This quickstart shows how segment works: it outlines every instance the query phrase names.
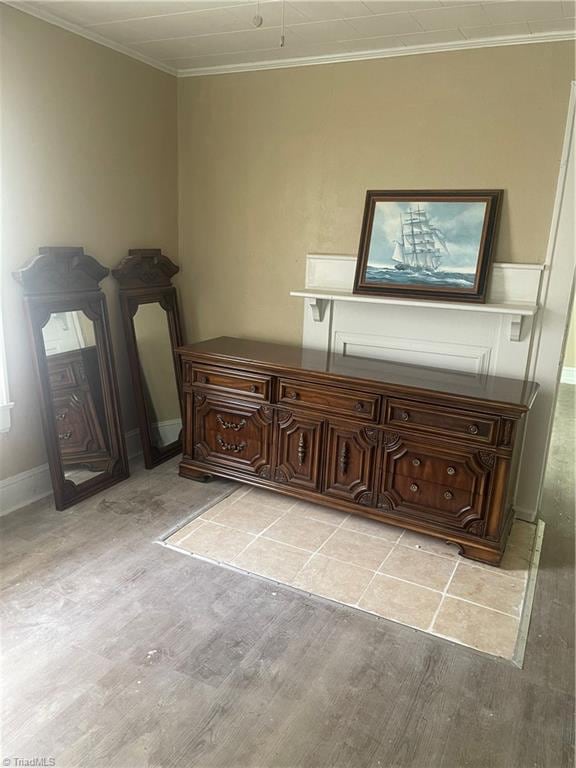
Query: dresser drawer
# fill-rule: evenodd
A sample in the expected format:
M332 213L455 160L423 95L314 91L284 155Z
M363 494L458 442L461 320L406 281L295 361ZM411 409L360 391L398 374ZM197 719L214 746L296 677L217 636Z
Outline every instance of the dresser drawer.
M270 392L270 377L241 371L222 368L200 366L185 362L184 367L184 384L189 385L195 384L201 385L203 389L217 391L225 391L260 400L269 400Z
M410 401L390 400L387 407L386 422L406 430L432 433L440 436L465 438L469 441L477 443L492 444L496 442L499 418L476 413L463 411L437 406L416 404Z
M279 379L278 403L312 409L319 412L351 416L358 420L367 421L375 421L378 416L379 396L351 390L312 384L305 384L295 380Z
M447 483L443 485L397 474L388 474L383 480L378 503L378 507L385 510L398 510L408 517L437 524L451 528L466 530L474 529L475 534L479 532L478 526L482 526L488 500L484 496L475 494L468 490L461 489Z
M402 438L398 446L388 453L386 471L406 477L410 477L417 482L422 481L433 483L452 489L462 489L474 494L483 494L487 491L488 480L495 461L495 454L485 450L473 449L453 451L440 444L418 442Z

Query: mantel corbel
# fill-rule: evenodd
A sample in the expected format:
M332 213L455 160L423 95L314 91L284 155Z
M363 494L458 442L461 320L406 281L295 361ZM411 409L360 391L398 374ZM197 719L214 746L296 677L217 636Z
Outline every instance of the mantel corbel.
M313 319L316 322L323 322L326 310L327 307L331 300L329 299L314 297L310 297L307 302L311 310Z

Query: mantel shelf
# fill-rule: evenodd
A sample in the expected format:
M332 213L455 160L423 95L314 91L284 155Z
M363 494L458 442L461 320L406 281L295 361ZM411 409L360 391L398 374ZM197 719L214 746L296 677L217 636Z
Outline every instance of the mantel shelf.
M492 313L507 316L510 323L510 330L509 337L511 341L519 341L522 333L522 322L524 318L535 316L538 310L538 305L525 303L509 303L505 304L489 303L471 303L440 301L429 301L389 297L356 295L349 291L312 288L290 291L290 295L305 298L310 307L315 321L322 322L327 304L332 301L340 301L379 304L384 305L405 306L413 308L427 308L443 310L453 310Z

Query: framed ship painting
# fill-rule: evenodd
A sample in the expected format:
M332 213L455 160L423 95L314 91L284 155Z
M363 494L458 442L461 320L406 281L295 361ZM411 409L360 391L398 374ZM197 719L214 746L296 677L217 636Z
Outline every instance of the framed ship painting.
M502 197L502 190L466 190L462 191L367 191L366 202L353 293L437 300L484 302L490 261L492 256Z

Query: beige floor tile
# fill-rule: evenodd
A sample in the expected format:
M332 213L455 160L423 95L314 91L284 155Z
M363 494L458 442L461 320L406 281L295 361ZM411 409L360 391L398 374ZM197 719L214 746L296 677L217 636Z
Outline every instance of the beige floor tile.
M536 530L536 525L520 521L515 521L512 527L507 543L506 551L511 550L516 555L524 559L529 562L531 560Z
M224 562L231 562L247 546L253 541L255 537L246 533L207 521L189 535L186 539L180 542L179 547L189 552Z
M494 566L484 563L476 563L477 566L491 573L503 574L524 583L527 581L530 567L529 561L511 548L507 548L499 566ZM466 562L466 560L462 558L462 562Z
M297 587L316 594L349 604L355 604L369 583L373 575L371 571L349 564L342 563L322 555L317 554L312 557L310 561L300 572L293 583Z
M432 628L433 631L482 651L510 659L513 655L515 647L519 623L518 619L453 598L445 597Z
M261 575L287 583L291 583L310 557L309 553L289 546L262 538L258 538L232 562L236 566Z
M506 575L493 572L460 562L448 589L448 594L454 596L466 599L490 608L514 615L519 617L521 609L525 590L522 581L510 578Z
M365 518L355 515L350 515L347 520L343 523L342 528L384 539L392 543L397 542L404 530L404 529L388 525L369 518Z
M204 523L201 517L194 519L167 539L166 543L173 545L179 545L179 543L195 530L199 528Z
M457 545L453 544L449 544L443 540L410 531L406 531L400 540L400 545L434 554L438 554L447 557L454 558L458 557L459 553Z
M441 594L419 586L400 581L385 575L377 574L372 582L360 600L359 606L386 618L401 622L420 629L428 628L442 599Z
M453 572L455 564L454 560L437 556L420 550L405 548L398 546L386 560L380 568L380 572L436 590L444 590Z
M309 518L294 516L289 512L269 528L263 535L267 538L312 552L316 551L336 529L331 525Z
M230 505L222 506L210 519L214 522L250 533L259 534L271 525L282 516L281 510L276 508L262 505L251 500L251 493Z
M340 528L321 546L320 553L339 560L373 570L377 569L392 550L393 545L385 540L342 528Z
M293 508L289 513L291 515L310 518L322 522L337 526L341 525L349 516L348 514L319 505L306 502L297 502Z
M257 488L250 488L248 495L251 501L254 501L259 504L275 508L285 512L294 506L297 502L294 498L270 491Z

